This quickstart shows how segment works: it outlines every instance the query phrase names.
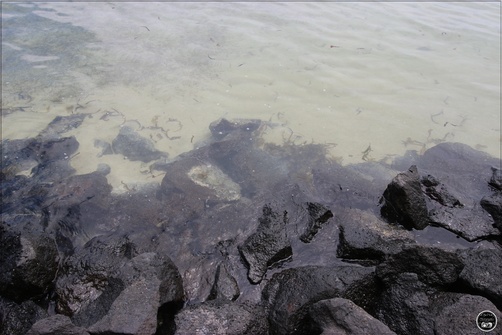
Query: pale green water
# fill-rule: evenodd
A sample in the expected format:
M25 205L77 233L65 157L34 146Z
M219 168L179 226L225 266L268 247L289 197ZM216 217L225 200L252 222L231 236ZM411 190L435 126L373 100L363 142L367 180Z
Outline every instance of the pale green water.
M388 161L410 149L421 152L441 141L460 141L500 158L500 3L152 3L54 3L41 4L2 4L2 138L9 139L36 136L55 116L76 113L94 113L78 128L64 135L75 135L80 143L79 153L70 161L80 174L94 171L99 163L110 164L112 172L108 177L117 192L123 191L123 183L160 181L162 177L143 173L149 164L127 161L121 155L99 156L101 150L93 145L95 139L111 142L125 122L153 140L158 149L169 153L171 159L194 148L208 136L208 124L219 118L257 118L274 123L263 135L268 142L325 143L330 145L330 155L345 164L360 162L364 159ZM155 130L154 126L163 126L168 135Z

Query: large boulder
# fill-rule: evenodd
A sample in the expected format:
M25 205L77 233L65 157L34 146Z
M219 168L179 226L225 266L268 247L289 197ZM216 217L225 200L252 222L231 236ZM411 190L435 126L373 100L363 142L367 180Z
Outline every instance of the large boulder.
M158 309L165 305L182 304L184 298L180 275L176 267L169 258L161 257L154 253L143 253L133 258L121 268L119 278L124 282L124 288L113 302L106 314L97 322L88 328L92 334L128 334L132 335L139 334L152 335L156 333L158 324ZM164 314L162 318L168 318Z
M33 216L21 216L22 222L15 222L20 225L24 225L26 229L18 229L21 227L8 227L3 220L0 224L0 295L18 302L31 298L40 297L48 292L58 270L59 264L59 255L54 238L48 234L40 231L40 218ZM31 225L35 226L30 228Z
M502 266L502 249L498 248L488 248L486 249L470 249L459 252L460 259L464 266L459 276L460 281L468 292L484 296L493 302L500 309L502 309Z
M381 210L381 215L391 223L398 223L409 229L424 229L429 223L427 205L421 188L420 177L416 166L411 166L408 171L398 174L387 187L383 194L382 200L383 204Z
M431 310L431 301L429 296L433 293L428 286L418 280L418 275L414 273L402 273L397 275L393 280L388 282L382 294L378 300L378 306L375 311L375 316L393 331L400 335L411 334L434 335L434 316Z
M35 322L48 316L46 310L31 300L27 300L19 304L4 298L0 296L0 334L11 335L25 335Z
M163 320L168 320L184 299L182 280L177 268L168 257L160 256L154 252L138 254L138 248L126 237L118 238L113 236L96 238L92 240L79 252L68 258L64 265L56 286L57 299L57 311L70 316L75 325L89 328L90 332L98 334L116 333L125 334L154 334L157 328L158 317ZM158 316L158 310L166 306L170 306L164 315Z
M502 319L502 314L490 301L483 297L479 296L447 292L438 294L432 299L433 303L431 305L434 316L435 334L454 335L460 334L471 335L477 335L482 333L477 325L477 316L483 311L489 311L495 314L499 323ZM500 328L500 324L498 324L492 332L488 332L488 334L501 334Z
M491 238L501 234L494 226L499 218L498 214L499 202L498 196L484 197L481 202L482 208L478 204L483 187L479 185L472 189L468 189L463 183L471 185L473 179L480 181L476 171L462 171L462 178L452 177L454 178L445 177L437 178L430 173L420 173L414 164L408 171L397 175L387 187L383 194L382 199L381 215L390 223L398 223L409 229L421 230L430 225L439 226L451 231L469 241Z
M262 292L262 298L268 309L268 319L270 326L270 333L275 334L301 334L308 330L310 325L305 322L309 307L318 301L337 297L341 297L356 301L364 307L365 299L371 300L375 297L376 285L374 274L374 268L368 268L357 266L342 266L324 267L308 266L284 270L273 275Z
M398 277L403 273L412 273L416 274L421 282L431 285L439 286L443 286L455 283L464 266L456 252L430 246L412 245L404 248L398 253L388 255L385 261L377 266L376 270L377 276L385 281L392 280Z
M361 262L365 264L376 264L384 260L386 255L396 254L403 250L404 247L415 243L412 233L405 229L399 226L390 225L380 219L370 212L355 209L351 209L338 213L337 219L340 229L340 236L337 251L337 256L344 259Z

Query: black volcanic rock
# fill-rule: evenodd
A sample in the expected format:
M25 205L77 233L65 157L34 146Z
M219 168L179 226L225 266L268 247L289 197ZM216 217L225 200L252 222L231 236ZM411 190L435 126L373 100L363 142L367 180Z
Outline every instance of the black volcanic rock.
M457 334L476 335L482 333L476 324L476 318L479 313L488 310L495 314L499 321L502 317L502 313L490 301L483 297L475 295L471 295L456 293L447 292L434 295L431 300L431 309L434 316L435 334L455 335ZM488 334L500 334L499 324L497 325L493 332L488 332Z
M365 295L371 296L376 284L374 277L374 269L356 266L345 266L323 267L308 266L290 269L274 274L265 287L262 294L262 298L269 311L268 317L271 334L301 334L309 329L310 325L304 322L311 305L321 300L342 297L355 301L362 300Z
M353 209L341 212L337 217L337 221L340 225L340 237L337 252L337 256L344 259L366 263L376 264L384 260L386 255L390 255L398 253L405 247L415 243L412 233L402 227L390 225L380 219L373 214L362 210Z
M459 143L442 143L420 155L411 153L390 163L366 162L342 166L327 157L327 144L269 144L262 135L278 125L256 120L220 120L211 124L206 142L196 143L197 149L182 154L170 162L156 160L149 169L164 171L163 182L131 186L124 194L113 193L106 176L116 178L113 170L103 164L96 172L77 175L70 162L79 145L75 138L60 135L80 125L88 114L57 118L35 138L2 142L0 190L2 196L0 234L0 334L112 334L262 334L377 333L416 334L453 334L478 332L473 318L484 308L499 313L502 303L500 288L500 171L494 168L499 160ZM149 140L126 128L112 144L95 143L112 154L114 149L145 162L164 157Z
M333 213L325 206L321 204L312 202L308 202L306 205L308 214L307 217L308 222L304 233L300 236L300 240L305 243L311 242L314 237L322 226L324 224L331 218L333 217Z
M368 334L391 335L397 335L384 324L370 315L366 311L349 300L341 298L332 298L334 299L322 300L312 305L309 309L309 317L312 322L312 328L311 333L317 333L316 330L320 333L326 335L332 334L355 335Z
M57 272L59 265L59 256L54 238L48 234L37 232L35 228L31 231L23 232L7 227L3 221L0 225L0 294L15 301L20 302L30 298L39 297L48 292ZM37 225L40 224L35 219L35 222L25 222L27 227L31 224Z
M403 273L415 273L421 282L431 285L447 285L456 282L464 266L459 257L455 252L449 251L434 247L418 245L411 245L406 247L401 251L395 254L389 254L384 262L377 266L376 271L378 277L384 280L391 280Z
M259 225L256 232L247 239L239 249L242 256L249 266L248 277L252 284L257 284L261 281L268 267L275 263L286 259L292 256L292 251L289 239L286 234L287 212L279 213L273 210L270 205L263 206L263 213L261 218L259 218Z
M492 217L494 222L494 226L502 233L502 192L494 192L492 195L483 197L480 202L481 207L489 213Z
M502 250L499 248L491 248L489 249L470 249L459 252L460 259L464 265L463 269L459 276L460 281L465 285L466 290L486 297L492 301L500 309L502 309L502 258Z
M136 246L125 237L118 238L113 236L107 238L103 237L94 239L85 245L82 251L68 258L63 266L63 270L57 282L56 291L58 296L57 307L58 312L72 317L72 321L78 326L88 327L92 333L121 333L128 334L155 331L157 324L157 310L166 304L181 303L184 297L181 277L176 267L169 258L159 256L155 253L144 253L138 254Z
M232 303L220 301L211 301L183 309L183 310L175 316L176 330L175 335L210 334L249 335L265 335L269 334L265 311L262 306L245 303Z
M32 325L39 320L47 317L48 315L46 310L31 300L27 300L19 304L4 298L0 295L0 334L13 335L25 335Z
M415 228L420 230L425 228L429 224L427 207L423 193L421 188L420 177L416 166L411 166L408 171L398 174L387 187L382 198L383 204L381 210L381 215L391 223L398 223L409 229Z
M76 326L72 323L70 318L63 315L57 314L47 318L37 321L25 335L90 335L84 328Z
M429 287L420 281L416 273L402 273L397 275L392 281L387 283L386 288L378 300L378 304L375 315L379 320L388 326L391 330L400 335L409 334L413 334L434 335L434 316L431 310L431 302L429 296L433 294Z

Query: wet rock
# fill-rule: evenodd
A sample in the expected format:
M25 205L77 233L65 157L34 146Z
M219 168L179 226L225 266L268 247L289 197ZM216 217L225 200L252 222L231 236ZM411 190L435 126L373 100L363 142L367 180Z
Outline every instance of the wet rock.
M6 226L4 222L0 226L0 293L3 296L18 302L28 299L41 296L48 292L57 272L59 264L59 256L54 239L50 235L36 231L26 231L22 233ZM33 224L38 225L37 219Z
M265 312L261 306L244 303L213 301L194 306L191 306L182 310L175 318L177 328L175 334L178 335L208 335L212 334L233 335L264 335L268 334L268 326Z
M119 278L119 269L125 265L128 261L136 255L135 247L126 237L118 239L114 237L96 237L87 243L82 249L66 259L62 267L56 283L56 289L57 299L56 304L57 312L72 317L72 321L79 326L88 327L102 318L125 287L124 281Z
M397 334L413 334L434 335L434 316L431 311L431 301L429 296L434 292L418 279L418 275L414 273L401 273L389 283L388 281L386 288L378 300L378 306L376 309L375 316Z
M501 170L497 168L491 167L492 173L489 183L490 186L497 190L502 191L502 170Z
M414 228L419 230L423 229L429 224L428 217L427 207L421 187L420 178L416 166L412 166L408 171L397 175L387 187L382 198L383 204L381 210L382 216L392 223L398 223L409 229Z
M440 205L453 208L458 207L463 207L464 205L452 194L449 191L440 181L433 176L429 175L422 177L421 182L425 187L425 193L428 197L434 201L438 202Z
M475 198L481 192L478 184L473 190L467 189L465 184L472 185L472 180L481 180L476 171L461 170L462 177L443 177L448 182L444 183L430 173L420 178L417 168L413 166L408 172L399 174L386 189L382 198L383 205L381 209L381 215L390 222L397 222L408 228L423 229L429 224L442 227L451 231L469 241L490 238L500 234L493 226L494 222L491 216L486 213L476 204L479 200ZM489 211L497 212L496 199L485 198L483 203ZM424 164L427 166L427 159ZM493 204L490 200L495 200ZM494 218L498 217L496 213Z
M400 227L389 225L372 214L365 211L357 210L345 210L337 215L337 221L340 225L340 236L337 251L337 256L341 258L348 259L361 262L365 264L376 264L384 260L385 256L399 253L404 247L415 243L412 233Z
M248 277L252 284L257 284L261 281L267 270L267 268L277 262L282 261L292 256L292 251L289 239L286 234L287 212L280 214L272 209L270 204L263 207L263 213L261 218L259 218L259 225L256 232L252 235L239 247L239 251L249 267Z
M356 266L344 266L324 267L308 266L284 270L273 275L262 292L262 298L269 311L268 318L271 334L301 334L309 330L310 325L305 320L309 307L318 301L337 297L341 297L360 302L364 305L364 296L373 297L375 284L374 269Z
M157 313L159 309L182 303L184 297L181 277L176 267L169 258L160 256L152 252L138 254L136 246L126 237L118 238L113 236L95 238L85 245L83 249L68 258L64 265L56 286L58 312L70 316L75 325L89 328L90 333L103 334L111 333L130 334L154 334L157 327ZM167 311L163 317L167 320L171 311Z
M212 300L221 299L232 301L236 300L239 296L240 292L238 284L235 278L229 273L224 264L220 264L216 271L215 280L210 293L208 300Z
M377 276L385 280L391 280L403 273L415 273L420 281L430 285L442 286L454 283L457 279L464 266L459 257L455 252L434 247L417 245L411 245L404 248L399 253L388 255L383 263L379 264L376 269Z
M460 281L468 292L481 295L491 300L500 309L502 309L502 267L499 265L502 264L502 251L499 247L492 249L472 249L461 251L459 255L463 264L465 265L459 276Z
M355 304L350 300L339 298L322 300L312 305L309 309L309 316L312 321L312 328L311 334L318 330L316 333L323 335L357 335L366 334L393 335L397 334L390 330L385 324L374 318L363 309Z
M435 224L451 231L461 236L469 241L473 241L494 236L499 235L499 231L493 227L493 220L481 207L470 207L464 208L455 208L441 207L430 211L430 221Z
M304 233L300 236L300 240L305 243L309 243L314 237L322 226L324 224L333 216L332 212L325 206L319 203L308 202L306 205L308 213L307 218L308 222Z
M182 304L184 298L181 277L176 267L169 258L160 257L155 253L143 253L131 259L120 271L119 278L124 282L124 288L113 302L105 316L96 323L88 328L92 334L155 334L157 327L157 312L163 305L176 303Z
M0 334L13 335L25 335L26 333L36 321L47 317L47 312L41 307L30 300L25 301L19 304L4 298L0 296Z
M435 328L435 334L454 335L461 334L472 335L476 335L481 333L476 324L476 317L480 312L488 310L496 314L497 320L501 320L502 314L490 301L485 298L478 296L455 293L441 293L433 298L431 306L433 311ZM491 334L500 334L499 324Z
M93 222L89 225L94 225L104 220L103 213L109 203L107 200L111 192L111 187L108 183L106 177L102 173L94 172L89 174L72 176L53 183L45 189L46 193L43 203L41 205L44 210L45 218L45 224L48 232L52 232L55 236L59 251L66 255L72 254L75 246L80 246L89 239L88 230L90 228L86 218L89 207L94 214Z
M124 155L128 159L134 161L141 161L146 163L160 158L166 155L155 149L154 144L148 139L143 137L137 133L130 127L125 126L120 129L118 136L112 141L112 149L114 153L118 153Z
M494 226L502 233L502 192L496 192L491 195L483 197L480 202L481 207L492 216L494 222Z
M47 318L37 321L25 335L90 335L84 328L75 326L71 321L69 317L57 314Z

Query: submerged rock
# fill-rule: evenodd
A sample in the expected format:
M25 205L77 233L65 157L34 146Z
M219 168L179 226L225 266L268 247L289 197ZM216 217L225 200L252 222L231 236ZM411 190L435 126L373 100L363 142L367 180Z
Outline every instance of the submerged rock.
M52 120L46 128L37 136L46 140L55 139L59 139L61 134L69 131L79 127L88 115L84 114L73 114L66 116L58 116Z
M216 166L208 165L197 165L190 169L187 174L190 179L196 184L213 190L217 198L222 200L231 201L239 200L240 196L240 186L231 179Z
M118 153L124 155L128 159L134 161L141 161L146 163L160 158L167 155L161 152L156 149L152 141L140 135L131 128L126 126L125 126L120 129L118 136L112 141L112 149L114 153Z

